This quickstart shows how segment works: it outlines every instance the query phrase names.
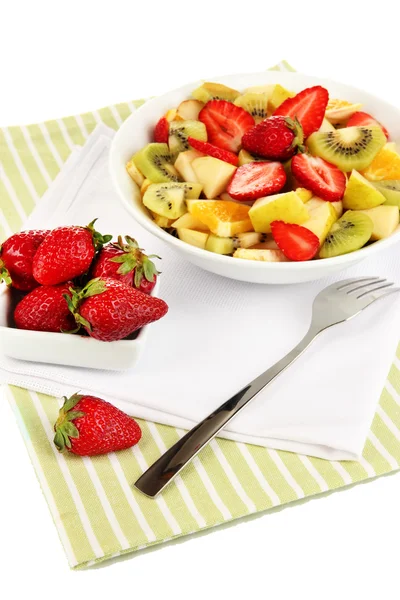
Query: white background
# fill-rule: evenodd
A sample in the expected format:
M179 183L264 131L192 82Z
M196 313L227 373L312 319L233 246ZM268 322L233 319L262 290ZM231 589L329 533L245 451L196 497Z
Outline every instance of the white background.
M112 103L161 93L194 79L235 72L258 71L285 58L299 70L359 86L399 106L398 22L392 0L381 0L373 4L353 0L278 2L225 0L113 1L0 0L0 126L33 122L91 110ZM13 600L39 594L43 600L94 597L98 600L123 597L145 598L220 598L319 599L398 598L399 588L400 475L391 476L291 508L256 518L122 560L105 567L82 572L71 572L9 406L0 398L0 565L2 594L10 586L13 592L4 596Z

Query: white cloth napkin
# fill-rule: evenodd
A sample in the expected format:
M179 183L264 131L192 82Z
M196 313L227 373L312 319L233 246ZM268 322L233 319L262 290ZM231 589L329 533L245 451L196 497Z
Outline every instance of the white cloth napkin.
M141 228L124 210L113 188L108 170L108 154L113 132L100 125L82 148L73 154L26 224L25 228L55 226L63 224L86 224L98 216L96 227L100 232L135 236L147 251L161 255L161 295L169 305L169 312L165 318L151 325L146 346L139 364L132 371L116 372L73 368L19 361L0 355L0 380L59 397L79 390L92 393L112 401L134 416L182 428L188 429L284 355L302 338L308 328L313 297L333 280L361 275L382 276L394 281L400 281L399 253L396 247L372 257L336 277L299 285L277 286L247 284L214 275L193 266L164 243ZM400 312L396 303L397 295L379 302L356 318L323 333L303 356L266 390L221 433L222 437L334 460L355 459L360 456L399 339Z

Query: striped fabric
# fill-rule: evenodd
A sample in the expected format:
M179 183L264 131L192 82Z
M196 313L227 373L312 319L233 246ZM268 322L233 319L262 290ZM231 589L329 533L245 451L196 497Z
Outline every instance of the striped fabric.
M43 490L71 567L86 567L106 559L218 525L231 520L355 483L399 469L400 465L400 347L390 370L361 460L357 462L328 461L219 439L212 442L158 499L152 501L133 489L132 484L143 471L185 432L172 428L140 420L143 436L139 445L129 450L90 459L58 454L52 442L53 434L52 427L58 413L59 399L9 386L7 391L32 462ZM120 104L89 113L34 125L0 129L0 240L17 231L56 176L75 145L81 145L99 122L116 129L143 101ZM292 70L283 61L275 70Z

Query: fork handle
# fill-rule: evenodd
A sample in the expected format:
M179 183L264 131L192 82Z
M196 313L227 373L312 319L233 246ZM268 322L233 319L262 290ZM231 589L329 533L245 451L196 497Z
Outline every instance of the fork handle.
M306 349L320 332L310 328L304 338L285 356L233 396L188 432L143 473L134 485L139 490L150 497L154 497L166 487L172 480L200 451L206 445L261 391L266 387L291 365Z

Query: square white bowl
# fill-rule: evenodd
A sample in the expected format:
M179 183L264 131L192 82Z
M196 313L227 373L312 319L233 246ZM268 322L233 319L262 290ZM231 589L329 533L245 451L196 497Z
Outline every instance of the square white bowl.
M131 368L137 363L146 342L149 325L142 328L134 339L127 339L111 342L103 342L90 337L77 334L66 334L18 329L12 326L12 315L15 305L16 292L9 289L4 285L0 285L0 351L7 356L20 360L59 365L109 370L123 370ZM151 295L158 296L159 286L158 279Z

